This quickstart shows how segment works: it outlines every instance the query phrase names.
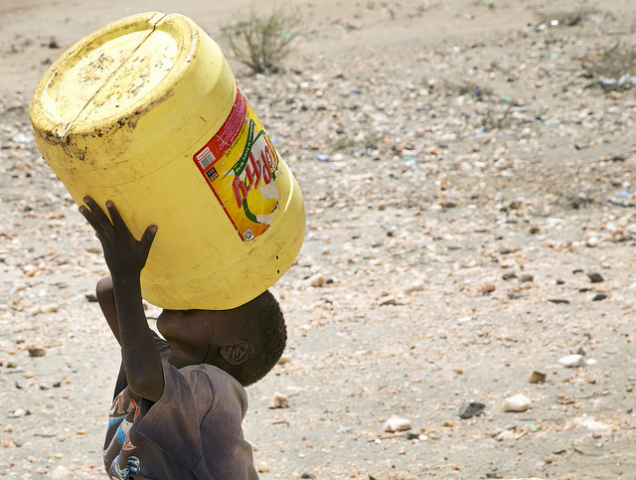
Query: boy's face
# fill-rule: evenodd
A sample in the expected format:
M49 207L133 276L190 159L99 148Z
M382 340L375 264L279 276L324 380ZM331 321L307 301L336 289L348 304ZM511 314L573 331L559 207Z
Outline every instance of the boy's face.
M170 346L171 352L168 362L178 368L204 363L213 342L217 311L201 310L163 310L157 320L157 328Z

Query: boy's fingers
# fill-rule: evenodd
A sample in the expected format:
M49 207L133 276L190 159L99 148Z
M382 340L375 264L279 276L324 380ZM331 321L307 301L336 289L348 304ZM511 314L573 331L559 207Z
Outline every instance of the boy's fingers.
M141 242L145 251L149 251L152 244L154 240L156 233L158 229L156 225L150 225L145 231L142 237Z
M105 203L109 213L112 220L112 224L118 229L122 229L126 231L129 231L127 226L123 220L121 216L113 202L109 201Z
M100 227L97 221L91 211L87 208L83 206L80 206L79 209L80 212L91 226L96 232L100 229Z
M98 224L102 225L111 225L111 221L102 209L90 196L86 196L83 200L91 211L92 215ZM96 226L92 224L95 227Z

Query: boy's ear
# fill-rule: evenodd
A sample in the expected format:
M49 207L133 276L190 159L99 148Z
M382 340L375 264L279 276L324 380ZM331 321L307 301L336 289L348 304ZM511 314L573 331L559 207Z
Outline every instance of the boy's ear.
M220 349L220 356L230 365L236 366L244 362L252 356L253 352L253 348L251 344L243 341L239 341L233 345L226 345Z

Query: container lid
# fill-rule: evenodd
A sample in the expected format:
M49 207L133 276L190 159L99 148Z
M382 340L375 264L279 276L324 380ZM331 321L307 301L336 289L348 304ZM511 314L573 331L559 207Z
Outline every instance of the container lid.
M160 13L148 13L133 16L110 25L86 37L65 53L51 68L34 94L36 101L32 105L32 118L35 127L42 131L48 131L58 138L63 138L71 129L76 133L93 129L95 124L101 125L110 119L123 117L147 108L153 104L153 98L166 93L166 88L157 88L165 79L167 89L174 84L181 70L187 67L188 60L196 43L191 26L184 22L185 17Z
M151 12L130 16L103 27L79 41L60 56L40 80L31 100L30 116L39 150L46 161L66 185L112 186L134 181L164 167L174 159L185 157L203 141L207 141L222 124L231 110L236 90L235 79L218 45L190 19L182 15ZM167 140L178 137L179 143Z

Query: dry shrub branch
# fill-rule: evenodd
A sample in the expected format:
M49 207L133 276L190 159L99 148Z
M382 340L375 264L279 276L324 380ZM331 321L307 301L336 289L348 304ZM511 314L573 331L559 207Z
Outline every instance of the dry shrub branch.
M281 71L283 61L292 51L296 40L303 29L303 19L298 9L290 10L283 7L276 7L269 16L253 9L247 19L234 20L228 24L221 27L221 33L226 42L232 56L237 60L250 68L253 73L275 73Z

